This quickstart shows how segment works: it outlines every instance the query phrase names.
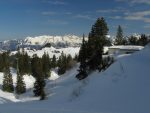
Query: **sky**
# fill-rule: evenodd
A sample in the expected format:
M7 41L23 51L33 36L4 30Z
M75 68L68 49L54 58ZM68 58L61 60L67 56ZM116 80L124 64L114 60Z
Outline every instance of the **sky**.
M57 35L74 34L80 36L82 36L83 33L87 35L90 31L92 26L99 17L104 17L108 25L109 29L109 35L116 35L116 30L119 24L123 27L124 35L130 35L133 33L137 33L142 34L140 33L150 34L150 0L1 0L0 3L0 40L11 39L19 39L24 38L28 36L51 35Z

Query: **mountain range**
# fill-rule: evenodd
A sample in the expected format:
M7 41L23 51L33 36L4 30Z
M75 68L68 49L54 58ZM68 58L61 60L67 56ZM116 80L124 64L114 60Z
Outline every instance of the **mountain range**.
M82 37L76 36L77 35L72 35L56 36L45 35L41 36L31 37L26 37L26 38L21 40L17 39L8 40L1 42L0 43L0 49L3 50L8 50L13 51L17 49L19 45L20 48L20 46L27 47L31 49L39 49L45 45L46 44L50 43L51 45L52 46L57 48L68 47L79 47L81 45L82 41Z

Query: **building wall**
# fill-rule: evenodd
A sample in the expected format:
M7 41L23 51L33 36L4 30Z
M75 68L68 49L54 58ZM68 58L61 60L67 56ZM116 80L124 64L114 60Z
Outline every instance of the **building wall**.
M126 49L113 48L109 48L108 53L109 54L128 54L133 53L139 50Z

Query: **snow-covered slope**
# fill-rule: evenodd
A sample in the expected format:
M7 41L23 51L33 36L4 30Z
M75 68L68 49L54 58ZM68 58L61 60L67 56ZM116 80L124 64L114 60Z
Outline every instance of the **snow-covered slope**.
M17 102L21 102L35 100L39 99L37 98L33 98L32 95L33 97L32 90L35 80L35 78L33 76L29 75L24 75L23 78L26 85L27 93L23 95L19 96L22 98L18 98L16 94L4 92L1 90L2 86L3 77L3 73L0 73L0 104L8 103ZM51 72L51 77L48 78L49 81L58 79L59 77L57 73L53 70ZM13 76L13 82L15 87L16 85L16 79L17 75L16 74L16 69L15 71L12 67L11 69L11 72Z
M73 57L77 54L79 53L80 47L75 47L61 48L58 49L53 47L49 47L51 48L44 48L40 50L30 50L29 48L29 51L26 47L25 50L30 57L31 57L35 54L40 57L42 57L43 54L46 53L51 57L49 58L52 58L54 54L57 58L61 55L62 52L67 55L69 55L69 54ZM17 51L12 51L11 53L12 55L17 53Z
M149 113L150 111L150 89L149 91L150 85L150 75L149 77L150 71L150 45L142 50L129 56L120 58L113 64L104 72L98 73L100 72L95 72L91 73L87 79L83 81L79 81L74 77L77 73L76 69L77 71L78 65L64 75L54 81L47 82L46 90L48 93L48 99L44 101L36 101L20 103L9 103L0 105L0 113L16 113L20 112L25 113L42 113L40 112L47 113Z

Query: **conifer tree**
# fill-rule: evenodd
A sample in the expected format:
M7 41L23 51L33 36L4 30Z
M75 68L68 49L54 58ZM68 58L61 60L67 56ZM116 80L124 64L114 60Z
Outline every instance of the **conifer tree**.
M108 42L107 36L108 30L107 23L106 23L104 18L102 17L103 18L98 18L96 22L92 27L91 32L89 34L87 46L88 50L87 51L88 61L87 65L88 64L90 70L94 70L97 69L101 70L102 57L103 51L103 47L108 44L107 40Z
M0 65L1 63L0 68L0 72L2 72L4 68L3 66L4 62L3 61L3 56L1 52L0 54Z
M37 77L37 73L36 75L37 72L37 69L36 69L38 65L37 66L37 62L39 59L37 55L33 55L33 58L31 60L31 68L32 76L36 78Z
M24 74L30 74L31 72L31 67L30 58L27 53L26 51L23 55L23 59L24 65L23 63L24 67Z
M4 71L4 70L8 64L10 62L5 62L8 60L9 56L9 52L5 52L1 54L0 55L0 70L1 72Z
M33 70L32 73L35 77L36 80L34 84L34 91L33 89L34 96L37 96L38 97L39 95L40 99L40 100L44 100L46 97L45 90L44 92L45 83L43 71L42 64L42 62L40 58L35 57L36 61L37 62L33 62L36 63L37 66L32 68L35 68L31 70Z
M76 56L72 59L78 62L78 55L76 53L75 55Z
M8 53L4 53L6 54L4 62L5 63L4 66L5 64L4 72L4 76L2 88L3 91L10 92L10 93L14 91L14 89L12 75L10 72L9 66L10 66Z
M16 89L16 94L22 94L26 92L26 86L23 80L23 76L24 75L20 74L18 63L19 65L19 57L21 56L18 56L17 61L17 79L16 86L15 91Z
M20 75L18 70L17 74L17 78L16 89L16 94L22 94L26 92L26 88L25 84L23 80L23 75Z
M115 41L115 45L124 45L124 40L122 27L119 25L117 31L117 33Z
M80 49L79 52L78 61L81 62L82 62L84 56L84 58L85 62L87 59L87 42L85 40L85 35L83 34L82 44ZM84 55L83 56L83 54L84 54Z
M65 73L67 68L67 59L66 55L62 52L60 58L59 56L58 64L59 62L58 67L58 74L61 75Z
M79 52L79 58L80 66L78 71L80 72L76 75L77 80L78 79L81 80L87 77L88 76L87 73L86 58L87 60L86 55L87 57L86 43L84 38L84 34L83 36L82 45Z
M138 41L137 37L133 36L130 36L128 39L128 44L131 45L138 45Z
M45 78L51 77L50 76L50 59L48 54L44 53L44 55L42 57L42 63L43 71Z
M67 63L66 70L68 70L72 68L77 62L77 61L73 59L71 55L69 54L67 57Z
M18 65L19 71L21 75L28 74L31 72L30 58L26 52L25 53L24 48L22 48L22 52L21 53L19 49L17 55L18 61Z
M141 36L139 40L138 39L138 44L142 46L144 46L148 44L149 42L148 38L145 34L141 34Z
M51 67L54 68L57 66L56 56L54 55L53 55L51 63Z

